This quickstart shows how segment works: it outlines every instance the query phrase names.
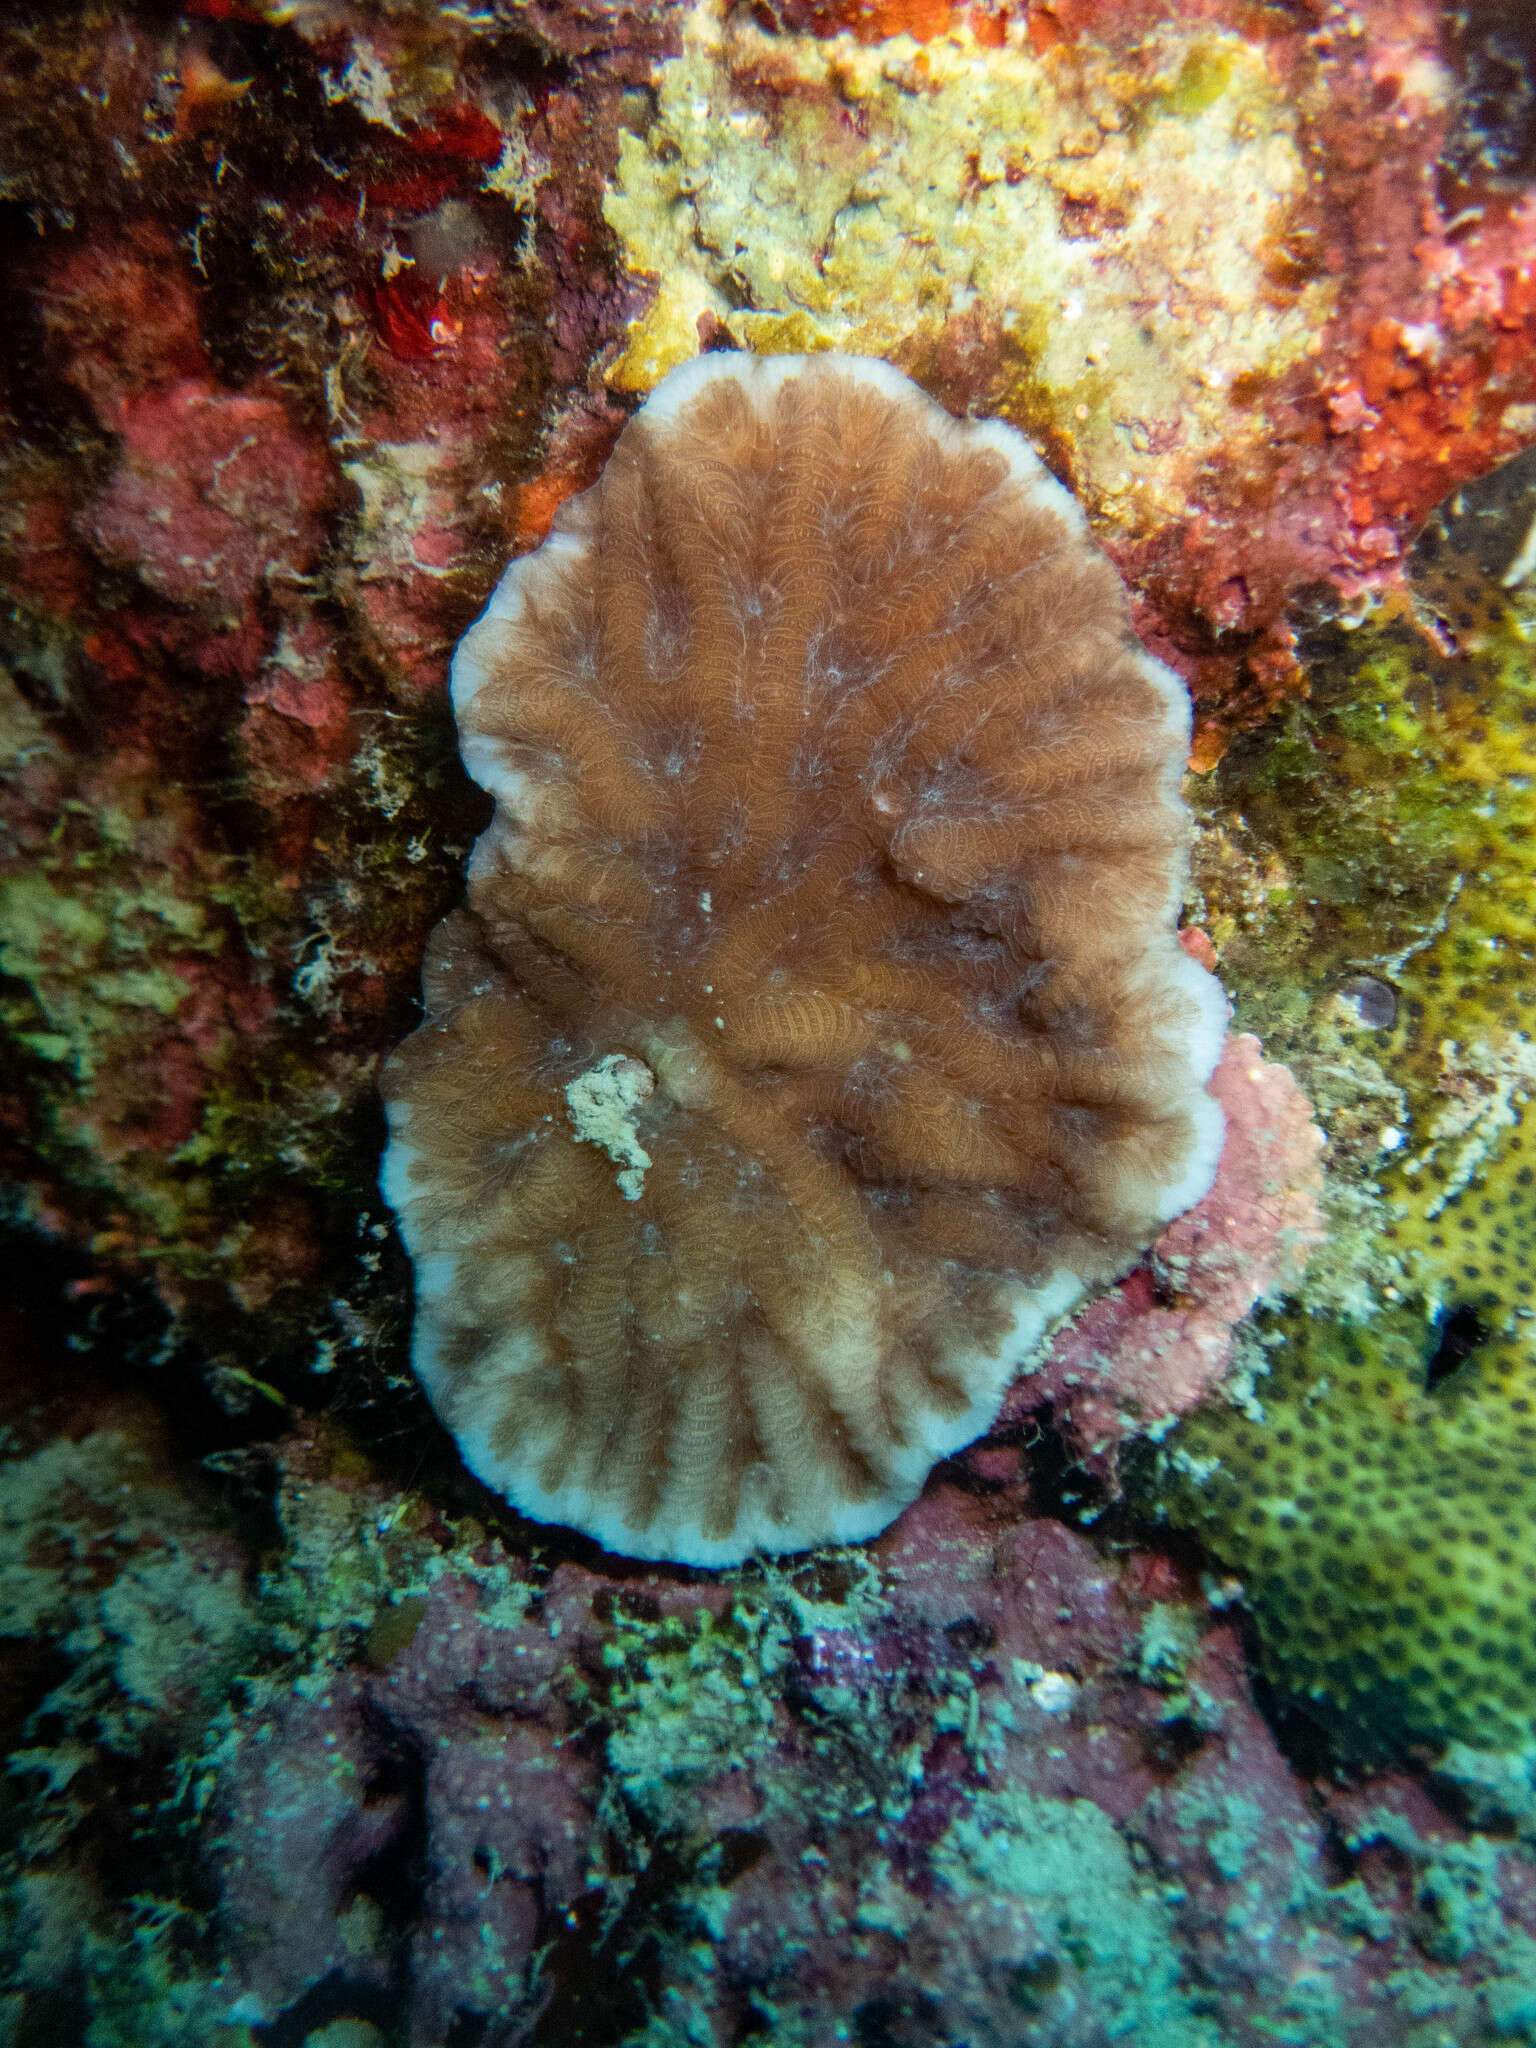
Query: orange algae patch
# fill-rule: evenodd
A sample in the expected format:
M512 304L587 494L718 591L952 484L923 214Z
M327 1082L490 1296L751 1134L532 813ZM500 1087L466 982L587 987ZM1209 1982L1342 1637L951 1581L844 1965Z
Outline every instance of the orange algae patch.
M511 534L513 544L521 550L536 546L546 538L559 508L578 487L578 480L565 471L538 475L519 485L515 495Z
M825 36L848 32L861 44L873 44L904 33L920 43L946 33L965 12L965 7L952 5L949 0L811 0L811 4L784 11L792 13L794 27L803 33ZM770 27L777 25L770 16L763 25Z
M1487 472L1517 445L1510 414L1536 397L1536 276L1527 265L1500 274L1496 306L1483 305L1453 283L1442 292L1442 322L1427 329L1384 316L1372 325L1347 381L1334 393L1335 416L1358 417L1357 453L1352 476L1346 486L1346 510L1356 528L1421 521L1452 485Z

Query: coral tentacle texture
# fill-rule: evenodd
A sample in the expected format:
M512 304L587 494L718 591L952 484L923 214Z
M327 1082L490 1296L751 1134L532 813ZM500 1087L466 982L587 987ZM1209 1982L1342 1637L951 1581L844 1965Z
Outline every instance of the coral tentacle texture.
M465 764L497 802L470 864L467 906L438 928L425 969L426 1022L388 1062L386 1187L416 1266L416 1369L475 1472L528 1513L583 1529L620 1552L710 1565L874 1534L916 1494L930 1465L989 1425L1010 1374L1083 1289L1127 1269L1161 1224L1205 1193L1221 1146L1221 1115L1206 1090L1226 1016L1219 989L1175 941L1188 828L1178 791L1190 720L1183 687L1133 639L1120 579L1089 539L1080 510L1011 428L954 421L900 374L873 360L714 355L671 374L626 428L597 486L565 505L545 546L513 564L454 659L453 690Z

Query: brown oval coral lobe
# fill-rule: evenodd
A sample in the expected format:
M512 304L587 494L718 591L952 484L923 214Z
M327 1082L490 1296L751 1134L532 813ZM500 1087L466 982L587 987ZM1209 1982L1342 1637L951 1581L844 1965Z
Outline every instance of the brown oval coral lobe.
M548 543L513 565L455 659L453 686L465 762L498 805L470 863L467 907L438 929L425 970L426 1023L389 1060L386 1186L416 1265L416 1367L474 1471L530 1514L582 1528L619 1552L709 1564L875 1533L915 1494L932 1462L985 1428L1014 1369L1082 1288L1124 1271L1162 1223L1206 1191L1220 1145L1220 1116L1204 1089L1223 1035L1220 991L1174 938L1188 827L1177 793L1189 726L1183 688L1133 640L1119 578L1088 539L1080 511L1010 428L953 421L896 371L862 359L713 356L670 375L625 430L598 485L565 506Z

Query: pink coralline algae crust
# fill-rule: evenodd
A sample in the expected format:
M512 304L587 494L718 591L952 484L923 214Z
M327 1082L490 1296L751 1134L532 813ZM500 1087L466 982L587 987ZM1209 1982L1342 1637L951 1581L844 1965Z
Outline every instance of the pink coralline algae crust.
M251 713L242 724L242 740L252 767L266 788L287 795L318 790L339 774L351 751L350 696L339 662L335 636L323 622L311 615L283 635L243 694Z
M36 947L7 950L21 992L8 1009L36 1057L6 1083L0 1121L27 1215L64 1230L102 1264L103 1288L146 1270L177 1317L220 1314L220 1267L241 1301L294 1295L294 1216L327 1183L351 1232L372 1164L340 1159L371 1090L380 1021L410 999L426 927L446 906L475 816L446 760L441 706L448 654L513 547L540 537L561 495L591 479L623 421L590 368L620 333L637 295L613 273L600 215L621 112L675 36L668 5L523 10L518 26L368 5L204 6L160 27L85 0L54 32L16 21L0 31L0 132L36 229L6 249L4 279L20 312L0 369L0 405L15 428L0 459L0 585L12 610L4 659L22 685L17 747L53 779L34 805L35 767L17 775L0 870L34 908L34 871L46 862L48 901ZM60 943L71 888L87 870L122 963ZM109 859L72 808L63 853L47 839L59 795L116 833L119 814L145 814ZM154 906L114 919L105 900L136 864ZM184 896L205 912L189 946ZM191 991L169 1022L176 979Z
M1263 396L1277 458L1272 488L1253 500L1243 476L1212 477L1191 504L1188 522L1135 551L1126 573L1144 585L1153 617L1142 625L1150 646L1185 670L1208 722L1195 751L1202 766L1220 756L1226 730L1296 688L1294 644L1283 614L1301 586L1318 579L1351 594L1393 577L1406 541L1448 489L1512 454L1536 432L1536 210L1521 193L1444 190L1435 170L1457 102L1443 47L1445 11L1430 0L1370 0L1354 10L1326 10L1294 29L1268 10L1262 32L1299 89L1310 73L1322 91L1307 103L1320 218L1303 246L1276 253L1276 262L1312 265L1338 286L1338 307L1308 365ZM1126 34L1136 10L1068 0L1051 12L1070 32ZM1215 3L1189 12L1242 29L1256 22L1254 9Z
M60 362L63 379L81 395L100 426L110 432L120 431L128 399L207 374L208 364L200 334L197 296L183 256L170 235L148 220L118 241L87 241L70 245L45 270L38 308L43 327Z
M534 369L508 327L507 305L492 287L497 274L483 258L445 279L437 342L423 353L390 346L387 327L372 362L375 401L349 422L342 469L355 500L349 596L361 645L395 693L409 702L442 693L447 659L464 616L463 572L487 534L502 537L512 491L486 470L486 452L522 404ZM415 269L401 273L397 283L420 276Z
M1259 1300L1298 1281L1308 1251L1324 1234L1319 1207L1323 1137L1305 1097L1286 1068L1264 1061L1258 1039L1244 1033L1230 1037L1210 1087L1226 1116L1227 1138L1210 1194L1161 1233L1147 1262L1058 1333L1036 1367L1016 1381L1005 1402L1000 1429L1049 1402L1053 1421L1077 1456L1094 1469L1109 1470L1114 1446L1153 1423L1184 1412L1212 1392L1231 1366L1233 1329Z
M1536 210L1519 191L1471 192L1448 185L1436 169L1458 101L1454 80L1446 68L1445 11L1430 0L1372 0L1357 9L1324 13L1305 39L1324 89L1313 128L1322 212L1319 235L1299 259L1319 262L1341 293L1306 385L1275 393L1273 426L1286 454L1282 490L1263 508L1196 516L1180 542L1191 597L1218 636L1251 630L1312 574L1349 593L1393 575L1404 544L1451 486L1483 472L1530 440L1536 425ZM1277 623L1264 633L1283 656L1284 629Z
M507 2003L528 2010L535 1953L586 1890L586 1847L593 1828L597 1772L579 1752L564 1753L547 1720L519 1720L498 1691L469 1586L431 1606L416 1639L447 1660L428 1682L413 1663L380 1679L340 1672L317 1700L295 1697L277 1710L231 1776L220 1810L221 1941L227 1945L226 1979L237 2014L255 2020L278 2015L309 1987L340 1975L355 1992L390 1988L388 1958L368 1948L369 1913L339 1914L335 1901L356 1898L360 1873L398 1846L404 1829L425 1823L429 1855L420 1918L411 1935L412 2041L431 2044L448 2038L460 2005L483 2001L488 1972L502 1973ZM407 1760L420 1744L431 1756L417 1806ZM534 1695L518 1659L519 1698L528 1704ZM507 1655L529 1645L506 1638ZM466 1695L481 1707L466 1717ZM465 1694L444 1681L453 1671Z
M78 390L117 446L117 460L104 486L74 517L78 533L100 560L132 572L146 590L175 609L156 618L151 629L162 646L214 675L252 673L268 630L260 609L273 602L292 606L325 546L324 515L336 488L331 460L274 390L224 390L210 373L183 260L149 224L112 252L72 248L47 272L39 302L63 380Z
M292 430L281 402L272 396L219 392L196 380L125 403L121 420L122 460L90 516L90 539L104 560L131 567L149 589L227 631L245 621L259 593L296 580L312 564L320 544L319 513L329 486L329 466L311 445Z

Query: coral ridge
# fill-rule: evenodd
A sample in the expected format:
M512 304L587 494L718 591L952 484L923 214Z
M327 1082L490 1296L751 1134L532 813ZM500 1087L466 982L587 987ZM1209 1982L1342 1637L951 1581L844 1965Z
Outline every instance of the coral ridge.
M1174 939L1187 830L1177 788L1189 727L1183 687L1131 639L1120 581L1088 540L1081 512L1010 428L955 422L884 363L712 355L668 378L622 438L598 487L566 505L545 548L515 563L456 657L452 681L466 764L498 802L469 867L469 907L441 927L426 969L427 1026L393 1058L386 1083L393 1133L384 1182L418 1266L418 1368L474 1468L533 1514L574 1523L621 1550L709 1563L875 1533L916 1492L931 1462L986 1428L1011 1373L1084 1287L1115 1276L1211 1182L1222 1120L1206 1091L1225 1022L1220 991ZM634 1081L597 1130L591 1086Z

